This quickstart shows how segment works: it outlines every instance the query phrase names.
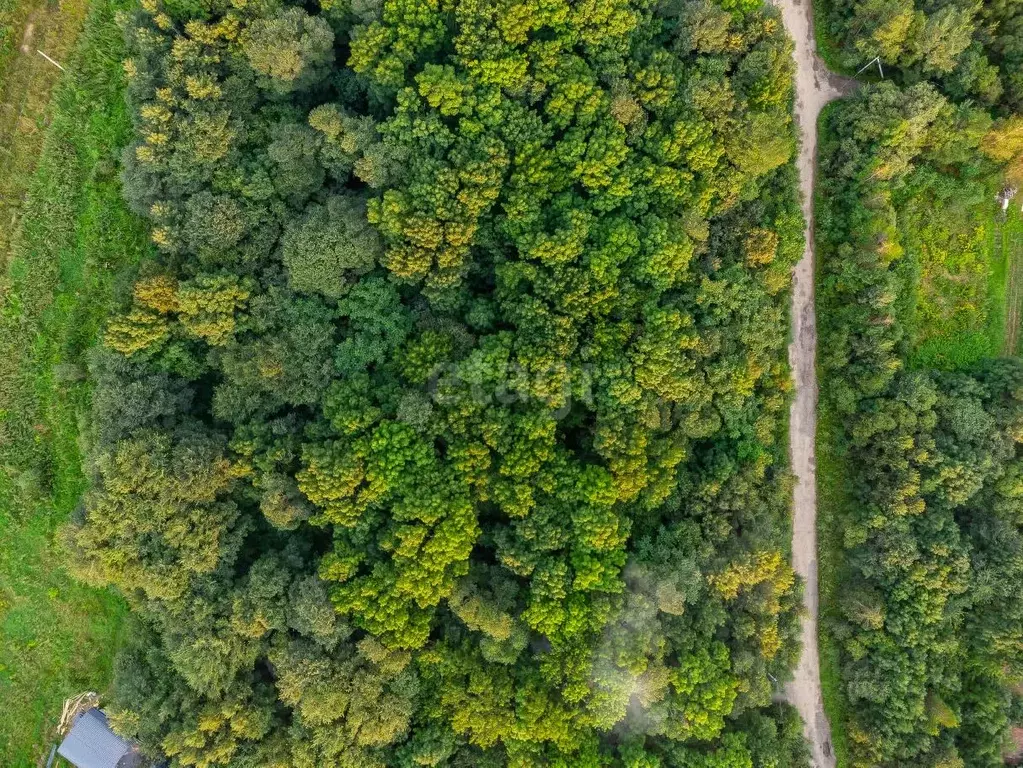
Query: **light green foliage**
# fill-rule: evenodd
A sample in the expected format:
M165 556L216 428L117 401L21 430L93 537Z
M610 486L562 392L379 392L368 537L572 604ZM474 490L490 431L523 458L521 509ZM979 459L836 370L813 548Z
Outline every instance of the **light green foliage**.
M324 104L313 109L309 114L309 125L322 134L323 139L320 148L320 160L326 169L338 180L344 181L352 174L373 188L380 188L402 177L406 156L400 147L386 144L381 140L375 121L369 116L351 114L337 104Z
M236 312L244 307L250 291L241 285L235 277L226 275L220 276L203 276L182 284L177 298L179 319L186 333L199 338L214 346L225 344L236 328Z
M239 542L235 532L238 514L232 503L220 500L228 493L235 471L216 444L201 435L184 434L179 438L142 431L130 440L120 442L114 451L95 458L100 481L87 498L88 526L77 534L73 546L86 552L86 578L144 590L151 598L173 599L182 596L194 575L211 573L227 558L233 557ZM161 553L155 562L149 555L151 547Z
M1018 115L998 122L985 137L981 145L982 151L994 160L1008 165L1007 176L1009 181L1016 182L1023 181L1023 116Z
M162 344L169 337L169 330L166 320L158 315L136 307L123 316L114 320L108 325L105 342L111 349L129 356L146 349Z
M300 7L290 7L279 10L274 16L267 18L256 18L241 36L241 46L253 70L261 75L260 85L271 92L284 93L313 85L322 78L333 60L333 48L334 36L328 24L323 18L309 15Z
M1000 355L1005 334L1004 296L1006 272L994 247L1002 225L988 189L981 185L960 182L948 176L922 172L919 186L911 185L901 203L907 254L917 265L915 302L908 325L914 350L908 361L914 367L964 368L980 359Z
M140 283L142 290L136 290L132 307L126 314L114 318L108 326L104 341L108 347L129 357L143 351L158 352L172 336L200 339L211 345L222 346L230 339L236 329L236 312L244 308L250 292L235 275L203 275L179 284L164 277L162 285L155 286L148 282Z

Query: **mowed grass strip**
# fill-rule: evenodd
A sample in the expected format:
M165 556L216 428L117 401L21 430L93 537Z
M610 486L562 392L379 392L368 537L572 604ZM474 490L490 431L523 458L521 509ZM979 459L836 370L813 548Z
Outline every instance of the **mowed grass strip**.
M84 20L89 0L0 0L0 167L4 168L0 176L0 270L7 264L11 236L17 229L17 223L45 136L52 90L64 74L59 68L39 54L40 50L65 67Z
M85 375L86 356L110 307L116 273L138 260L148 247L146 229L122 201L118 176L120 151L130 137L130 122L123 101L122 60L125 49L113 15L127 0L94 0L66 76L55 93L52 117L12 244L8 269L0 275L0 541L0 697L7 715L0 719L0 766L33 766L46 755L64 698L87 689L102 691L109 684L112 657L118 645L125 607L112 593L78 585L67 572L55 532L75 508L85 486L78 435L88 405L89 387Z
M1001 348L1004 355L1016 355L1020 353L1021 327L1023 320L1023 213L1014 203L1010 207L1005 219L998 222L998 234L993 239L992 249L993 259L999 266L999 274L992 277L1001 292L1002 312L998 318L1002 330Z

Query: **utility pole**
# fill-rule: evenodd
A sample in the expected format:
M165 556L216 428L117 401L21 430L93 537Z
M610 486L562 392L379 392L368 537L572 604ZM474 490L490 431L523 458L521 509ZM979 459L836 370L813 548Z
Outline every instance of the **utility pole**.
M882 79L884 79L883 67L880 56L877 56L869 62L857 72L857 75L861 74L870 67L876 63L877 65Z

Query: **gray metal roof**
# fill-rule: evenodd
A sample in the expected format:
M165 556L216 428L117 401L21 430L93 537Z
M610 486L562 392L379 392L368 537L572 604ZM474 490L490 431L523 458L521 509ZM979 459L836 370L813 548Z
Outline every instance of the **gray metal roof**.
M58 750L59 754L78 768L123 768L128 765L136 764L138 756L136 748L112 732L103 711L94 708L86 711L79 715Z

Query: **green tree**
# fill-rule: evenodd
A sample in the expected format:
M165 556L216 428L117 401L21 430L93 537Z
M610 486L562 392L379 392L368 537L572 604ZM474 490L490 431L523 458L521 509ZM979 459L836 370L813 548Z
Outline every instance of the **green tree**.
M324 205L314 203L307 207L305 214L286 231L283 238L283 259L292 289L301 293L319 293L332 298L340 298L346 294L358 277L372 270L382 252L378 235L368 224L365 217L365 205L360 199L347 196L331 196Z
M286 94L291 91L311 87L324 77L333 61L333 48L334 36L327 22L320 16L311 16L299 7L281 8L275 15L254 19L243 32L240 39L241 47L251 67L259 76L258 81L261 87L274 94Z

